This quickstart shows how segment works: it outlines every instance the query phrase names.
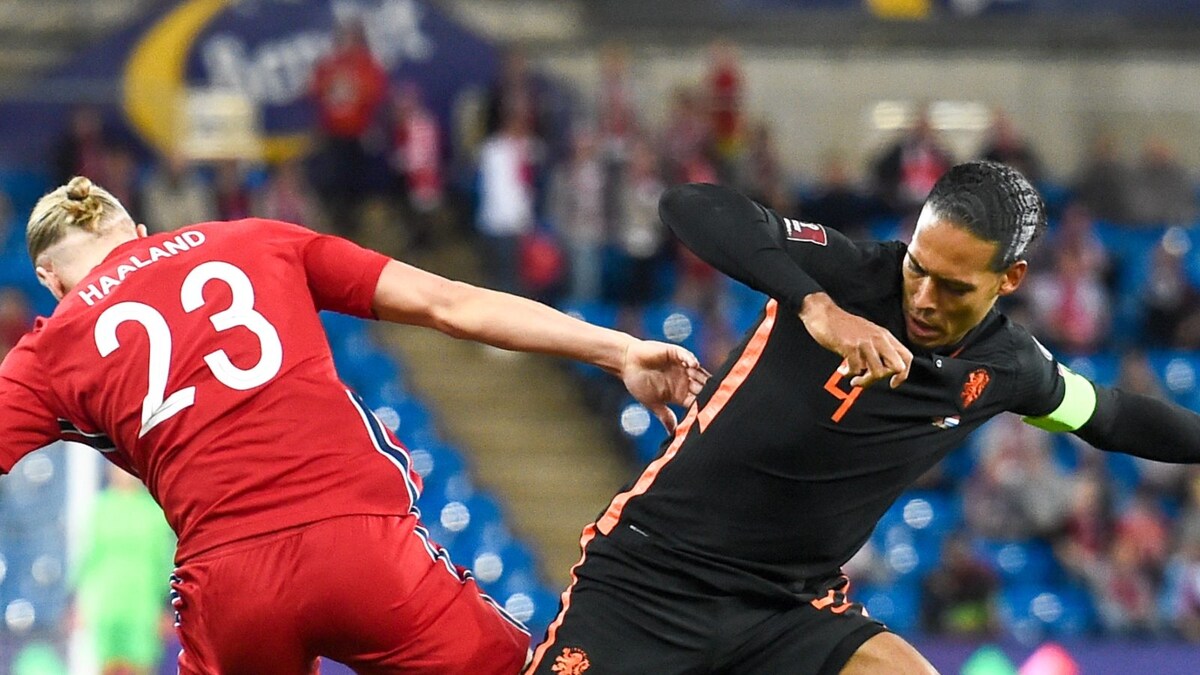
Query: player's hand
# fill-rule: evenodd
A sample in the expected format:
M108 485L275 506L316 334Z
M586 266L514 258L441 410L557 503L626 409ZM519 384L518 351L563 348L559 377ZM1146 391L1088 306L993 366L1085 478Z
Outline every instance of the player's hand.
M690 407L708 379L709 373L701 367L697 358L689 351L677 345L651 341L633 340L626 348L620 375L629 393L643 405L657 416L668 432L673 433L677 423L676 415L667 405L672 403L686 407Z
M820 345L844 357L845 362L839 372L844 376L851 376L850 386L866 387L881 379L890 378L890 386L895 389L908 378L913 356L911 351L886 329L868 320L840 309L826 293L817 293L806 296L800 316L808 331Z

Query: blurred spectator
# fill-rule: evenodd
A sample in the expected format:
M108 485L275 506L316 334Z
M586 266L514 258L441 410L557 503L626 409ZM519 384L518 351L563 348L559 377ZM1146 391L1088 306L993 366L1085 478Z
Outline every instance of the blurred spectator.
M246 184L241 167L237 160L224 160L217 163L214 186L214 195L218 220L237 220L252 217L252 195Z
M163 632L168 605L164 584L173 569L174 537L159 506L136 478L111 465L108 471L108 486L97 496L88 524L88 539L82 550L75 578L81 619L93 638L104 675L149 675L163 654Z
M668 116L668 125L663 134L663 150L668 184L692 182L697 178L708 178L707 182L716 182L716 171L708 157L711 138L709 121L704 115L696 93L687 87L677 87L672 95L671 106Z
M1167 558L1169 542L1166 518L1157 502L1157 497L1145 486L1139 486L1118 515L1115 524L1114 534L1116 538L1128 542L1137 565L1157 579Z
M922 106L912 127L893 145L882 154L874 165L874 175L880 196L891 210L898 215L912 215L919 209L935 183L953 163L953 159L940 140L932 125L927 108Z
M1017 131L1009 115L1000 106L993 109L991 125L987 134L987 138L981 151L983 159L1007 164L1018 170L1036 186L1043 180L1041 163L1028 140Z
M1176 527L1178 539L1182 542L1191 542L1200 544L1200 470L1195 467L1188 467L1188 474L1186 482L1185 501L1179 515Z
M1112 522L1111 501L1104 482L1094 471L1088 470L1076 475L1073 486L1069 491L1070 503L1062 536L1056 543L1056 553L1061 563L1069 570L1078 575L1082 575L1100 560L1109 549Z
M1132 224L1149 226L1176 225L1189 226L1196 220L1197 208L1195 188L1187 171L1178 160L1172 147L1161 138L1150 138L1143 147L1141 162L1132 173L1129 184L1129 208L1128 219Z
M105 181L102 185L115 197L119 200L134 219L144 218L144 206L140 182L140 168L134 154L127 148L121 145L111 145L105 151L104 171Z
M877 209L872 200L854 183L845 157L840 152L830 151L823 156L820 181L811 199L800 204L800 214L807 221L834 228L852 239L864 239L869 236L867 225Z
M479 167L479 207L476 224L482 239L482 254L490 286L499 290L521 293L519 262L521 239L534 231L535 175L540 155L539 145L529 129L529 117L519 104L507 119L501 131L486 140L480 150Z
M555 170L550 183L548 206L551 221L567 251L569 274L568 296L572 302L578 303L595 301L600 298L602 255L607 233L605 201L605 169L601 160L597 135L592 129L580 128L574 133L572 155Z
M108 179L105 157L107 144L103 124L103 119L99 110L91 105L80 105L71 112L67 130L58 142L55 151L55 184L64 184L74 176L79 175L87 176L97 184L108 185Z
M1166 617L1179 635L1189 642L1200 642L1200 538L1185 538L1180 543L1179 551L1172 561L1167 575L1169 580L1164 596Z
M312 191L306 180L299 160L289 159L274 167L270 173L264 189L258 196L259 203L256 209L265 218L300 224L313 229L323 229L324 223L319 210L312 196Z
M33 327L33 312L25 295L19 290L9 288L0 290L0 360L4 357L21 338L27 332Z
M1062 474L1051 460L1048 434L1023 423L1016 416L1002 416L990 422L983 433L980 462L975 472L967 480L964 490L965 518L972 531L988 538L1018 540L1056 531L1067 517L1070 479Z
M350 234L358 227L354 209L365 195L371 160L363 144L386 97L388 84L386 72L370 52L361 22L356 19L341 21L336 30L333 50L315 64L309 92L316 105L321 141L315 157L311 180L322 199L334 227L340 232Z
M610 43L601 48L600 55L600 85L597 92L596 113L602 151L606 163L620 165L626 161L632 143L639 133L638 111L640 102L631 71L628 47L622 44Z
M749 143L739 159L737 167L737 181L739 189L755 200L783 214L794 214L795 208L789 186L770 125L764 121L755 124L749 135Z
M1059 224L1053 235L1053 245L1038 248L1048 253L1061 251L1078 259L1081 268L1087 275L1103 280L1105 287L1110 287L1113 271L1111 256L1097 233L1095 220L1085 205L1076 201L1068 204L1063 211Z
M712 136L717 154L724 163L735 163L741 152L743 139L743 123L742 98L745 77L741 66L739 53L735 43L725 39L718 39L711 44L709 50L709 68L707 76L708 92L708 104L711 117Z
M1117 138L1110 133L1100 133L1093 139L1088 154L1076 176L1075 196L1100 220L1112 223L1122 223L1127 221L1129 212L1128 204L1130 171L1119 158Z
M1048 272L1031 276L1029 289L1036 328L1034 332L1042 337L1054 347L1068 354L1088 354L1097 350L1107 339L1111 313L1111 300L1100 276L1096 270L1088 267L1089 261L1072 250L1054 247L1054 268Z
M651 146L642 140L632 145L629 164L618 190L621 207L615 235L618 254L618 274L612 285L615 290L616 301L624 307L641 307L657 299L657 278L662 267L669 262L669 236L658 215L658 201L665 187L658 172L657 159Z
M144 222L149 223L155 232L171 231L187 225L214 220L216 216L215 195L182 154L173 153L149 175L143 191Z
M926 631L963 637L977 637L994 636L1000 628L995 606L995 598L999 588L999 580L989 567L974 556L967 535L960 532L949 535L944 542L939 563L922 581L922 624Z
M411 243L418 248L424 248L432 242L434 231L443 202L444 190L442 160L441 130L437 119L425 106L420 91L414 83L406 83L399 88L394 100L394 124L392 138L391 161L394 170L399 177L411 231Z
M1156 630L1158 617L1153 579L1139 564L1138 551L1135 541L1126 537L1119 537L1114 540L1108 556L1096 559L1087 569L1086 576L1095 598L1100 621L1106 631L1114 634L1137 635L1150 635Z
M513 46L506 49L498 78L488 91L485 114L485 130L488 135L499 133L507 123L509 116L519 114L525 117L521 122L531 135L545 143L550 141L550 106L548 86L531 68L526 52L520 47Z
M1143 313L1143 339L1147 346L1190 348L1200 348L1200 289L1193 282L1186 268L1186 255L1191 247L1186 234L1178 230L1170 230L1153 250L1147 277L1140 291L1140 302Z

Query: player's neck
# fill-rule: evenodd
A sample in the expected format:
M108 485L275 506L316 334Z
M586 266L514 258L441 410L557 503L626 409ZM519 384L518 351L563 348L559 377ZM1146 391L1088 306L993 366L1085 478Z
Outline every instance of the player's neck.
M137 238L136 233L115 231L101 237L94 237L78 243L71 251L71 255L65 256L55 263L56 272L68 290L72 289L88 276L98 266L119 246Z

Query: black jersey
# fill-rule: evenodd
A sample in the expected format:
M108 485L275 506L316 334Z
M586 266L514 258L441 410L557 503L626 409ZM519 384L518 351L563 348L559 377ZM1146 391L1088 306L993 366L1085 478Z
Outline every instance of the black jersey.
M770 299L756 324L711 379L677 431L642 476L621 493L596 525L606 535L621 522L655 539L684 561L749 572L774 582L790 583L835 571L861 547L884 512L905 489L988 419L1005 411L1038 417L1055 409L1063 397L1063 382L1053 357L1026 330L994 310L957 345L929 353L908 345L915 355L908 380L894 390L883 382L862 390L837 373L842 358L817 344L798 317L799 307L792 299ZM901 266L907 246L899 242L854 243L831 229L789 220L755 204L758 223L730 223L730 227L767 226L792 261L844 309L873 321L904 339Z

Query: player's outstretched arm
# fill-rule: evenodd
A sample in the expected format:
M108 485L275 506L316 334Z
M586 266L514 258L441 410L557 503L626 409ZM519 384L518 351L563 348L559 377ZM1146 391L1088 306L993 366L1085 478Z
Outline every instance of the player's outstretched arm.
M1099 449L1124 453L1152 460L1174 463L1200 463L1200 415L1175 404L1149 396L1094 385L1094 412L1074 434ZM1076 405L1088 406L1085 391L1084 401Z
M447 279L397 261L391 261L385 267L376 288L373 304L376 315L384 320L433 328L453 337L472 340L510 350L555 355L594 364L621 378L632 395L656 414L668 429L673 431L676 420L667 403L690 406L708 378L693 353L677 345L639 340L625 333L589 324L532 300Z
M800 309L800 317L817 343L847 359L844 375L852 376L852 386L866 386L888 377L893 388L899 386L908 376L913 354L895 336L881 326L840 309L804 266L829 276L838 272L858 254L852 243L840 235L820 228L821 244L795 242L798 252L795 257L784 248L784 236L774 216L745 196L729 188L704 184L689 184L671 188L662 197L659 210L661 219L697 256L735 279Z

